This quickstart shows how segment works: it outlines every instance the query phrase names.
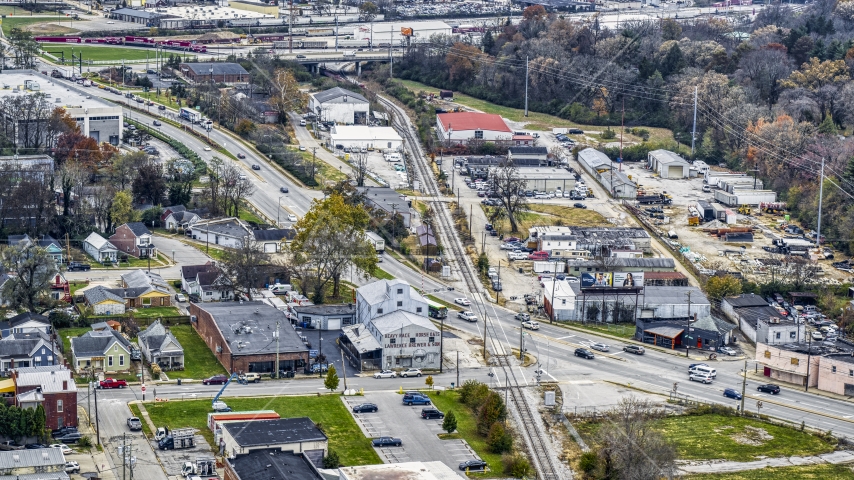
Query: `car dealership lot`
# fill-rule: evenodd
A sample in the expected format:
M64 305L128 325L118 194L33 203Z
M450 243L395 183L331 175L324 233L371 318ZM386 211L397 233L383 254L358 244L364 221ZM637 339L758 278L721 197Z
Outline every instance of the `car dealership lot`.
M410 461L440 461L457 470L460 462L478 457L464 440L442 440L437 435L443 432L441 419L421 419L421 408L433 408L429 405L421 405L407 406L402 403L403 396L396 392L374 392L364 396L342 397L349 410L356 405L369 402L378 405L379 412L373 413L353 413L354 418L367 437L374 438L388 436L402 439L402 447L388 447L376 448L384 462L391 463Z

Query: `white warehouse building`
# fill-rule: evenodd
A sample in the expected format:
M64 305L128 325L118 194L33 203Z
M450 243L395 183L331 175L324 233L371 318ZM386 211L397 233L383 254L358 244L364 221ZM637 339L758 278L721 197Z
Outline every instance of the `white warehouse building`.
M415 43L427 42L434 35L452 35L452 27L441 21L401 21L399 22L376 23L360 24L355 26L353 37L356 40L372 40L374 45L377 46L381 44L386 45L391 39L396 45L400 45L405 41L405 37L402 33L402 29L411 29L412 33L410 42Z
M9 88L0 89L0 97L43 94L50 105L51 110L58 107L64 108L68 115L76 121L82 134L91 137L98 142L107 142L114 145L119 144L122 127L122 108L93 95L84 88L70 83L62 83L50 77L31 70L15 70L0 73L0 82ZM23 135L26 129L19 128L19 135ZM21 119L20 122L33 121Z
M320 121L334 122L338 124L353 125L366 125L370 109L369 102L363 95L337 87L323 91L310 94L309 99L309 110L318 116Z
M680 178L688 178L690 174L691 164L679 155L673 152L666 150L660 149L649 152L648 157L648 165L651 169L659 174L661 178L679 179Z
M402 145L402 139L392 127L371 127L360 125L351 126L335 125L330 129L330 142L333 149L339 146L353 148L372 148L384 150L398 150Z

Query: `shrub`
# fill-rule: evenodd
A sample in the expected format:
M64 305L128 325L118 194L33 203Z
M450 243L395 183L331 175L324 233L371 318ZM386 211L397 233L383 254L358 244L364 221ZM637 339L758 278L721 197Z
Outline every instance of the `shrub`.
M323 468L330 469L334 469L340 467L340 460L338 455L335 451L330 449L327 454L323 459Z
M602 140L603 139L613 139L617 136L614 130L610 129L610 127L608 127L601 135Z
M481 382L474 380L466 380L460 388L460 401L469 407L475 409L479 407L483 399L490 393L487 385Z
M530 475L532 470L530 463L527 458L517 453L518 454L506 455L502 459L504 466L504 474L509 475L515 478L521 478Z
M483 401L478 411L478 417L477 422L478 432L482 435L488 435L494 423L502 421L506 418L507 411L501 396L494 392L489 392Z
M502 422L494 422L490 429L487 438L487 444L493 453L503 453L512 451L513 441L512 437L505 428Z
M583 453L579 459L578 468L588 476L594 472L598 466L598 457L596 453L592 451L588 451Z

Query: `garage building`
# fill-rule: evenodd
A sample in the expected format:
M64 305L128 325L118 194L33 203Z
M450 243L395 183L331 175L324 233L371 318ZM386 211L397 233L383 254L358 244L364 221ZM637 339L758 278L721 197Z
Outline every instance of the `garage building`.
M360 94L339 87L335 87L324 91L309 94L309 109L312 113L316 114L321 122L331 122L349 125L357 124L362 125L366 124L370 109L368 100Z
M293 310L297 317L298 324L305 328L312 328L320 330L339 330L344 326L353 324L356 313L354 304L309 305L293 307Z
M362 125L353 125L349 126L341 125L334 125L330 131L330 148L335 148L338 146L353 148L371 148L383 150L397 150L402 147L402 139L392 127L370 127Z
M225 448L225 455L229 458L233 459L256 450L264 450L272 448L285 452L302 453L317 466L322 466L322 461L328 449L328 437L307 417L227 422L221 424L222 433L221 440Z
M661 178L677 179L682 178L688 178L690 174L691 164L679 155L673 152L667 150L659 149L648 153L648 165L651 169L659 174Z

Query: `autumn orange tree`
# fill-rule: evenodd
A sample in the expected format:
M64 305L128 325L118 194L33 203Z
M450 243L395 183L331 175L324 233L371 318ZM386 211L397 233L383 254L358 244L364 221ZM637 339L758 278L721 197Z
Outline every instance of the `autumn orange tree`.
M468 79L476 74L479 68L477 59L482 55L479 49L472 45L457 42L446 56L446 62L449 68L450 80L454 82Z

